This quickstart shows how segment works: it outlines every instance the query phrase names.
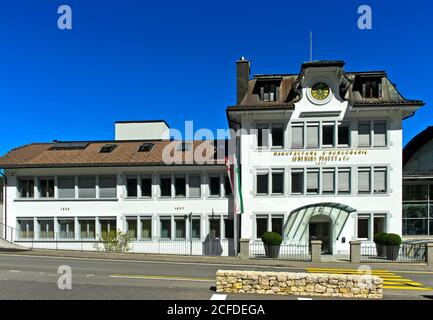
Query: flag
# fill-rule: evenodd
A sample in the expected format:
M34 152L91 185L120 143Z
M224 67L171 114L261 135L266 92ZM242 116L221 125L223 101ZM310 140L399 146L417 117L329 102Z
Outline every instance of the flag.
M241 187L240 169L237 165L236 160L234 154L225 158L226 169L228 174L230 185L234 199L234 214L242 214L244 210L243 205L243 200L242 196Z

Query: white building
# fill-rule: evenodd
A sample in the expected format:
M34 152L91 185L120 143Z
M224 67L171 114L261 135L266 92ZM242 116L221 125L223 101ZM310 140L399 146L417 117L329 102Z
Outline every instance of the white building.
M237 62L237 104L226 109L230 129L244 129L244 134L232 137L237 143L236 153L240 168L244 212L240 215L239 224L234 221L233 200L223 157L218 156L203 164L188 160L191 153L206 142L170 142L166 122L116 122L116 137L114 141L60 142L28 145L12 150L0 159L0 164L7 178L6 223L17 230L13 240L21 244L49 248L92 249L103 232L115 229L131 232L134 252L147 252L208 254L213 243L203 244L211 238L219 238L223 255L235 254L238 238L256 241L266 231L272 230L282 234L287 243L307 243L311 239L322 239L324 252L347 253L352 239L370 240L379 231L402 233L402 120L423 105L422 101L404 99L383 71L345 73L342 61L321 61L304 63L299 74L258 75L250 79L250 62L243 59ZM167 164L163 160L164 148L174 143L174 155L185 159L182 163ZM233 231L239 225L239 234Z

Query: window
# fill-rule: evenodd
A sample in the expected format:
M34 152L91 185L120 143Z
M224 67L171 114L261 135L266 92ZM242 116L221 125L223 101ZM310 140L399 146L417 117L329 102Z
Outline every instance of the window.
M61 198L75 198L75 178L73 177L58 177L58 197Z
M99 198L117 198L117 180L116 176L99 176Z
M130 218L126 218L126 223L127 235L132 239L137 239L137 218L135 217L128 217Z
M341 194L346 194L350 193L350 169L339 169L338 174L338 193Z
M160 237L163 239L170 239L171 237L171 219L169 218L161 218L160 222L161 232L161 233Z
M383 147L387 145L386 133L387 129L386 122L384 121L375 121L374 124L374 146L377 147Z
M101 231L101 236L104 237L111 233L112 232L116 232L117 230L117 223L116 219L99 219Z
M39 178L39 194L41 198L54 198L54 187L55 183L54 182L54 178Z
M274 123L276 124L272 124L272 130L271 134L272 144L273 147L279 147L283 148L284 146L284 124L282 123Z
M209 221L209 236L214 239L216 238L220 238L220 219L218 218L213 218L215 219L210 218Z
M338 125L338 145L341 146L349 146L350 134L350 124L347 122L342 122L342 123Z
M234 220L232 219L224 219L225 227L225 237L226 239L230 239L234 238Z
M365 193L370 193L370 169L368 168L359 168L358 171L358 193L362 194Z
M275 83L272 83L268 84L264 84L264 85L260 87L260 96L261 100L265 102L276 101L278 100L279 92L279 84Z
M370 145L370 122L359 122L358 125L358 147L369 147Z
M100 149L100 153L110 153L118 146L115 144L107 144L105 145Z
M230 180L228 176L225 176L224 184L225 192L225 196L228 197L232 196L233 192L232 193L232 188L230 182Z
M201 236L201 226L200 222L201 222L200 218L194 218L193 216L192 221L192 235L191 235L193 239L199 239Z
M266 216L258 216L256 219L256 237L257 239L261 239L262 235L268 230L268 217Z
M322 127L322 145L325 146L333 146L334 144L334 125L332 124L323 124Z
M160 177L160 187L161 197L171 197L171 176L169 175L163 175L161 176Z
M32 219L19 219L17 220L18 238L21 239L33 239L34 237L34 220Z
M78 197L81 198L96 198L96 179L93 175L93 177L78 177Z
M283 218L282 216L280 217L272 217L271 221L272 223L272 231L277 233L283 236Z
M218 176L211 176L210 179L210 196L220 196L220 187L221 189L220 181L220 177Z
M201 176L199 175L190 175L189 178L189 197L192 198L200 198L201 196Z
M362 97L366 99L375 98L377 99L382 97L382 87L381 80L382 79L379 78L372 80L360 80L362 81L361 88L361 93Z
M433 186L430 181L425 181L425 184L411 185L403 185L403 235L421 235L425 236L429 235L433 235ZM408 183L405 180L404 183Z
M19 178L18 185L20 196L22 198L34 198L34 178Z
M297 171L292 170L291 175L291 193L302 194L304 191L304 172L301 170L295 170Z
M186 142L184 141L180 143L177 149L177 151L183 151L181 152L189 151L191 150L192 144L191 142Z
M291 147L294 148L303 148L304 146L304 129L303 124L293 124L291 128L292 134L291 141Z
M152 177L150 176L144 176L142 177L141 178L141 182L140 186L141 190L141 197L145 197L150 198L152 197Z
M267 171L263 171L261 172L257 172L257 179L256 194L268 194L269 174Z
M42 239L54 239L54 219L38 219L38 223L40 228L39 238Z
M257 131L257 146L260 147L268 147L269 145L269 125L267 124L260 123L256 125Z
M319 124L317 123L315 124L308 124L307 127L307 148L319 148Z
M152 237L152 218L150 217L140 218L141 224L141 239L151 239Z
M186 219L182 217L183 218L175 218L175 238L178 239L185 239L186 237Z
M386 181L387 173L387 169L385 168L374 168L374 193L386 193L387 190L386 185L387 185Z
M186 180L185 176L175 176L175 196L178 197L185 197L186 195Z
M370 221L369 216L359 216L358 219L358 231L357 229L358 236L357 234L358 239L369 239Z
M272 194L283 194L284 192L284 171L282 170L272 170Z
M429 185L425 184L427 185L404 185L403 188L403 200L428 200L429 196L429 191L428 192L429 186ZM430 186L431 191L433 190L433 186ZM433 196L430 196L430 200L431 198L433 200Z
M308 171L307 174L307 193L312 193L317 194L319 191L319 172L317 171Z
M128 176L126 179L127 197L130 198L136 198L137 196L137 177L135 176Z
M58 221L60 229L60 239L74 239L75 225L75 220L71 218L72 219L59 219Z
M93 219L79 219L80 229L80 233L81 239L95 239L95 220Z
M334 194L335 190L335 186L334 181L335 178L334 171L323 171L322 174L322 193L325 194Z
M139 146L138 151L139 152L147 152L151 151L154 145L153 143L143 143Z
M374 231L373 235L374 235L381 232L386 232L386 216L382 215L374 215Z

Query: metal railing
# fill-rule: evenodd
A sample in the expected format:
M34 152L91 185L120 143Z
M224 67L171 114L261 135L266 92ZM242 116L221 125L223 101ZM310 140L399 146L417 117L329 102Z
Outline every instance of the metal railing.
M250 243L249 252L250 258L260 259L264 259L269 258L286 260L297 261L311 261L311 252L309 244L304 244L282 243L280 246L279 250L275 256L266 252L267 251L262 241L257 241Z
M387 258L386 249L382 250L382 254L379 254L381 250L377 250L377 249L375 244L361 244L361 262L421 262L425 262L425 244L423 243L416 244L412 243L403 243L398 250L398 254L395 260L391 260L390 258Z
M12 242L15 240L16 236L16 229L12 227L8 226L1 222L0 223L0 227L1 229L0 234L0 238L4 239L10 242Z

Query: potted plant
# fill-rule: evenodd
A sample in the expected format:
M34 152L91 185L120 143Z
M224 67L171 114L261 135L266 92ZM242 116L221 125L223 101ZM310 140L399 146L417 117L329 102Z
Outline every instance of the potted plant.
M386 247L386 259L391 260L397 260L400 248L402 241L401 237L396 234L390 233L385 235L383 239L384 244Z
M386 233L382 232L378 232L380 233L375 234L373 240L375 244L377 255L379 257L384 257L386 254L386 248L384 244L384 238L386 235Z
M262 236L262 240L264 244L265 249L265 253L268 258L278 258L279 253L280 249L280 246L283 240L281 235L275 232L265 232Z

